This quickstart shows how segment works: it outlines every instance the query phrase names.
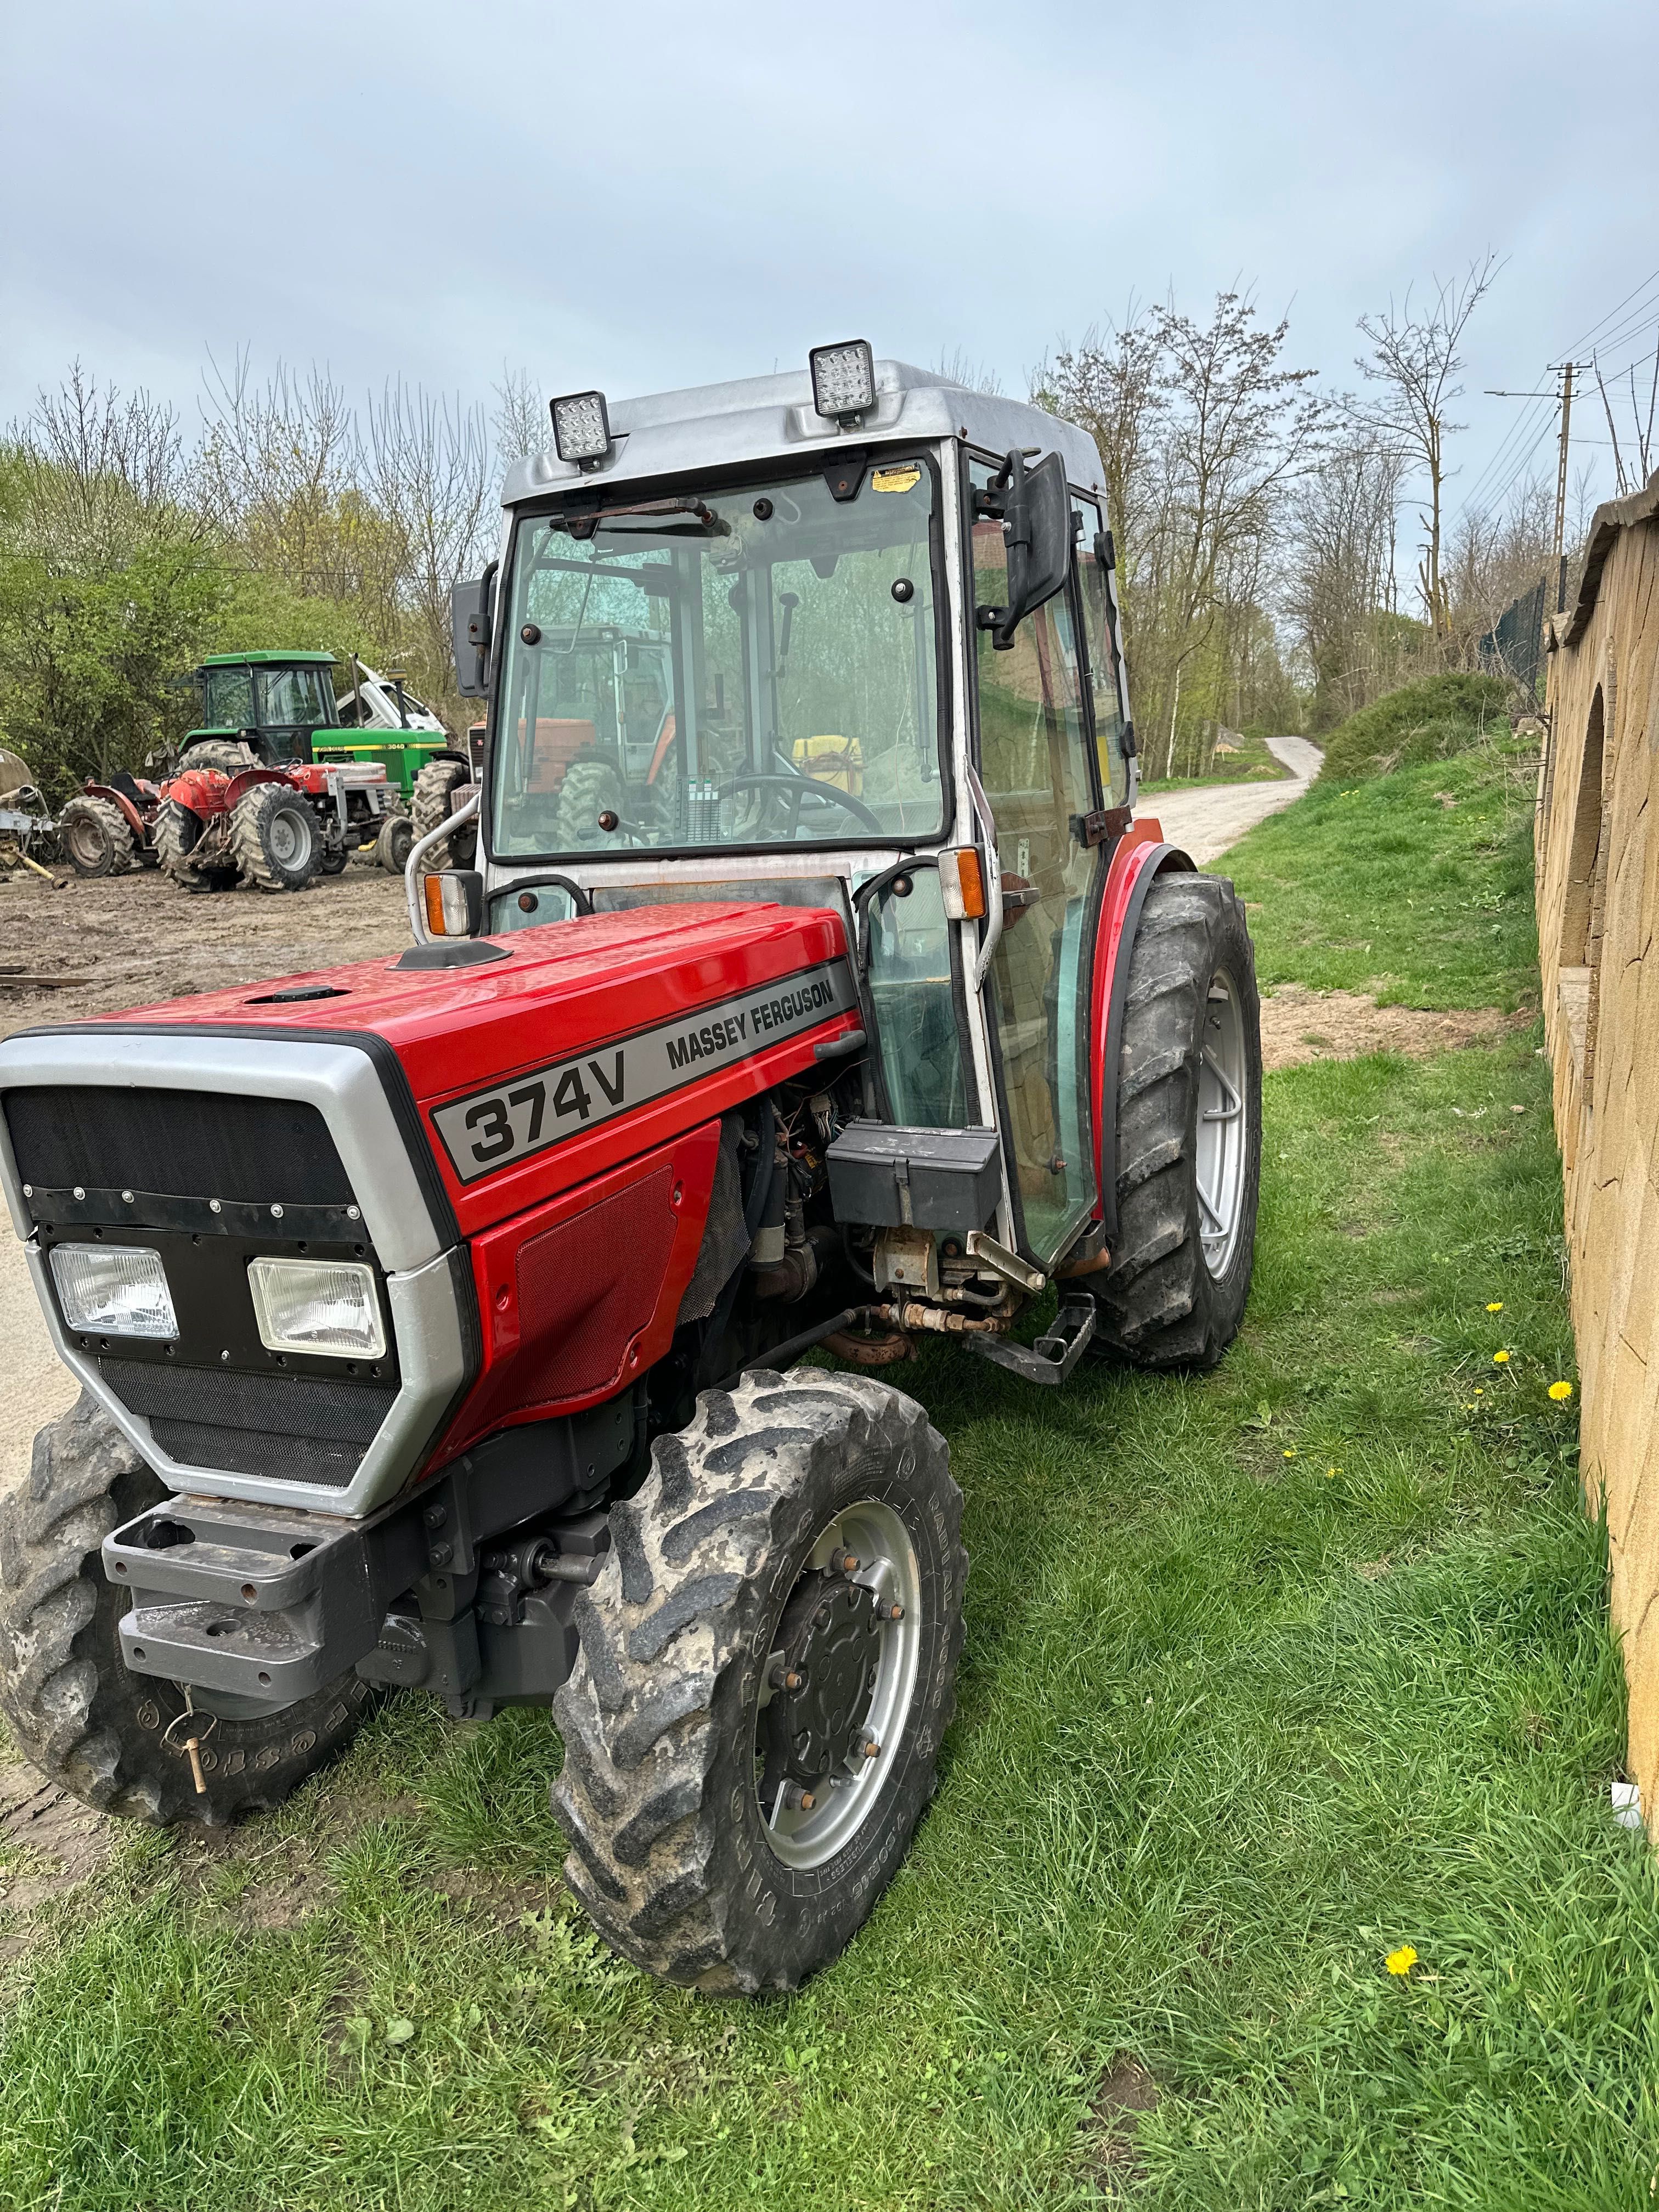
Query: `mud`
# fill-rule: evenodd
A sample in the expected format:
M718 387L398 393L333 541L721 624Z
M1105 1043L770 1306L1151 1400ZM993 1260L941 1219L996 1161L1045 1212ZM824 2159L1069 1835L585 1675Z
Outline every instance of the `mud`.
M403 880L356 861L338 878L316 879L301 893L269 894L246 888L217 894L186 895L154 871L109 879L82 879L70 873L62 890L23 872L0 869L0 1036L44 1021L71 1020L402 951L410 941Z
M1368 995L1338 990L1322 993L1295 983L1281 982L1261 1000L1263 1067L1269 1072L1326 1060L1350 1059L1383 1050L1420 1058L1440 1051L1495 1040L1513 1025L1524 1026L1534 1018L1529 1009L1512 1018L1494 1008L1435 1012L1395 1006L1380 1006Z

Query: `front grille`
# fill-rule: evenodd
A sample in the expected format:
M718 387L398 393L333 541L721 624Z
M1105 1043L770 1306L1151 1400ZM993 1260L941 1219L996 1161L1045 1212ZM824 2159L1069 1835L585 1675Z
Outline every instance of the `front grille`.
M215 1092L124 1086L44 1085L19 1087L4 1094L3 1109L21 1180L47 1190L127 1188L208 1200L344 1206L354 1200L350 1185L323 1115L309 1103Z
M191 1369L105 1356L99 1365L105 1383L130 1411L148 1419L161 1449L182 1464L284 1481L343 1486L350 1481L397 1395L394 1386L307 1375L251 1373L228 1369Z

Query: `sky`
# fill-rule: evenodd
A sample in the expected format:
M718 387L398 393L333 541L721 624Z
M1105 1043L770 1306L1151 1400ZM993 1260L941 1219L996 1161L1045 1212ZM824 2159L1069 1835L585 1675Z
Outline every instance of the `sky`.
M614 398L800 363L811 343L865 335L878 353L928 364L957 355L1020 391L1054 346L1169 290L1190 311L1237 283L1272 318L1289 313L1293 359L1351 386L1357 317L1496 250L1506 264L1471 329L1449 503L1502 493L1516 465L1554 472L1552 405L1485 398L1483 386L1529 389L1601 324L1620 362L1659 344L1659 138L1644 112L1659 61L1655 0L1357 0L931 5L580 5L554 0L60 0L51 9L0 3L0 424L16 417L77 358L100 380L162 394L195 426L206 361L325 365L356 396L396 378L484 398L506 369L523 370L548 394L597 385ZM1591 467L1590 497L1610 491L1605 424L1580 407L1573 465Z

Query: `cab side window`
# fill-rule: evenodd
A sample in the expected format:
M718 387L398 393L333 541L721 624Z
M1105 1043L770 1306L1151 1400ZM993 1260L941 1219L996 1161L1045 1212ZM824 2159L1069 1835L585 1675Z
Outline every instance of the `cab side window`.
M1077 566L1102 785L1110 806L1127 804L1129 787L1128 763L1124 752L1125 732L1120 655L1111 574L1103 558L1103 525L1100 510L1093 501L1073 497L1074 526L1077 530Z

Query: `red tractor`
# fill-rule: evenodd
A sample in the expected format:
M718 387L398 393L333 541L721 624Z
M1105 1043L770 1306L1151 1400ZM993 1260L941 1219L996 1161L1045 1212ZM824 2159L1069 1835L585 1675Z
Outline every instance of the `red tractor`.
M354 851L372 842L380 865L401 873L413 836L408 819L398 812L383 765L303 763L267 768L246 758L222 765L191 764L165 786L153 834L161 866L182 890L197 892L233 889L240 878L269 891L303 890L316 872L338 874Z
M87 878L104 878L157 863L153 830L162 801L163 786L120 769L106 784L89 778L82 792L65 803L57 819L60 848L77 873Z
M787 1990L837 1954L880 1897L928 1803L953 1706L968 1565L946 1443L894 1379L927 1337L993 1364L1007 1389L1078 1388L1094 1359L1177 1370L1211 1365L1238 1330L1251 1273L1259 1166L1260 1057L1252 951L1239 900L1133 815L1136 781L1099 457L1072 425L848 346L818 350L810 373L649 398L610 416L597 392L554 402L555 450L514 472L500 573L456 594L462 689L489 702L482 776L428 838L475 837L477 867L409 876L418 942L401 954L0 1042L0 1171L55 1342L84 1395L37 1439L31 1479L0 1522L0 1703L42 1771L98 1807L155 1821L228 1820L278 1803L398 1687L479 1719L515 1703L550 1706L564 1745L554 1801L574 1892L618 1952L670 1980L717 1993ZM654 773L620 746L540 755L550 665L590 621L666 639L676 741Z

